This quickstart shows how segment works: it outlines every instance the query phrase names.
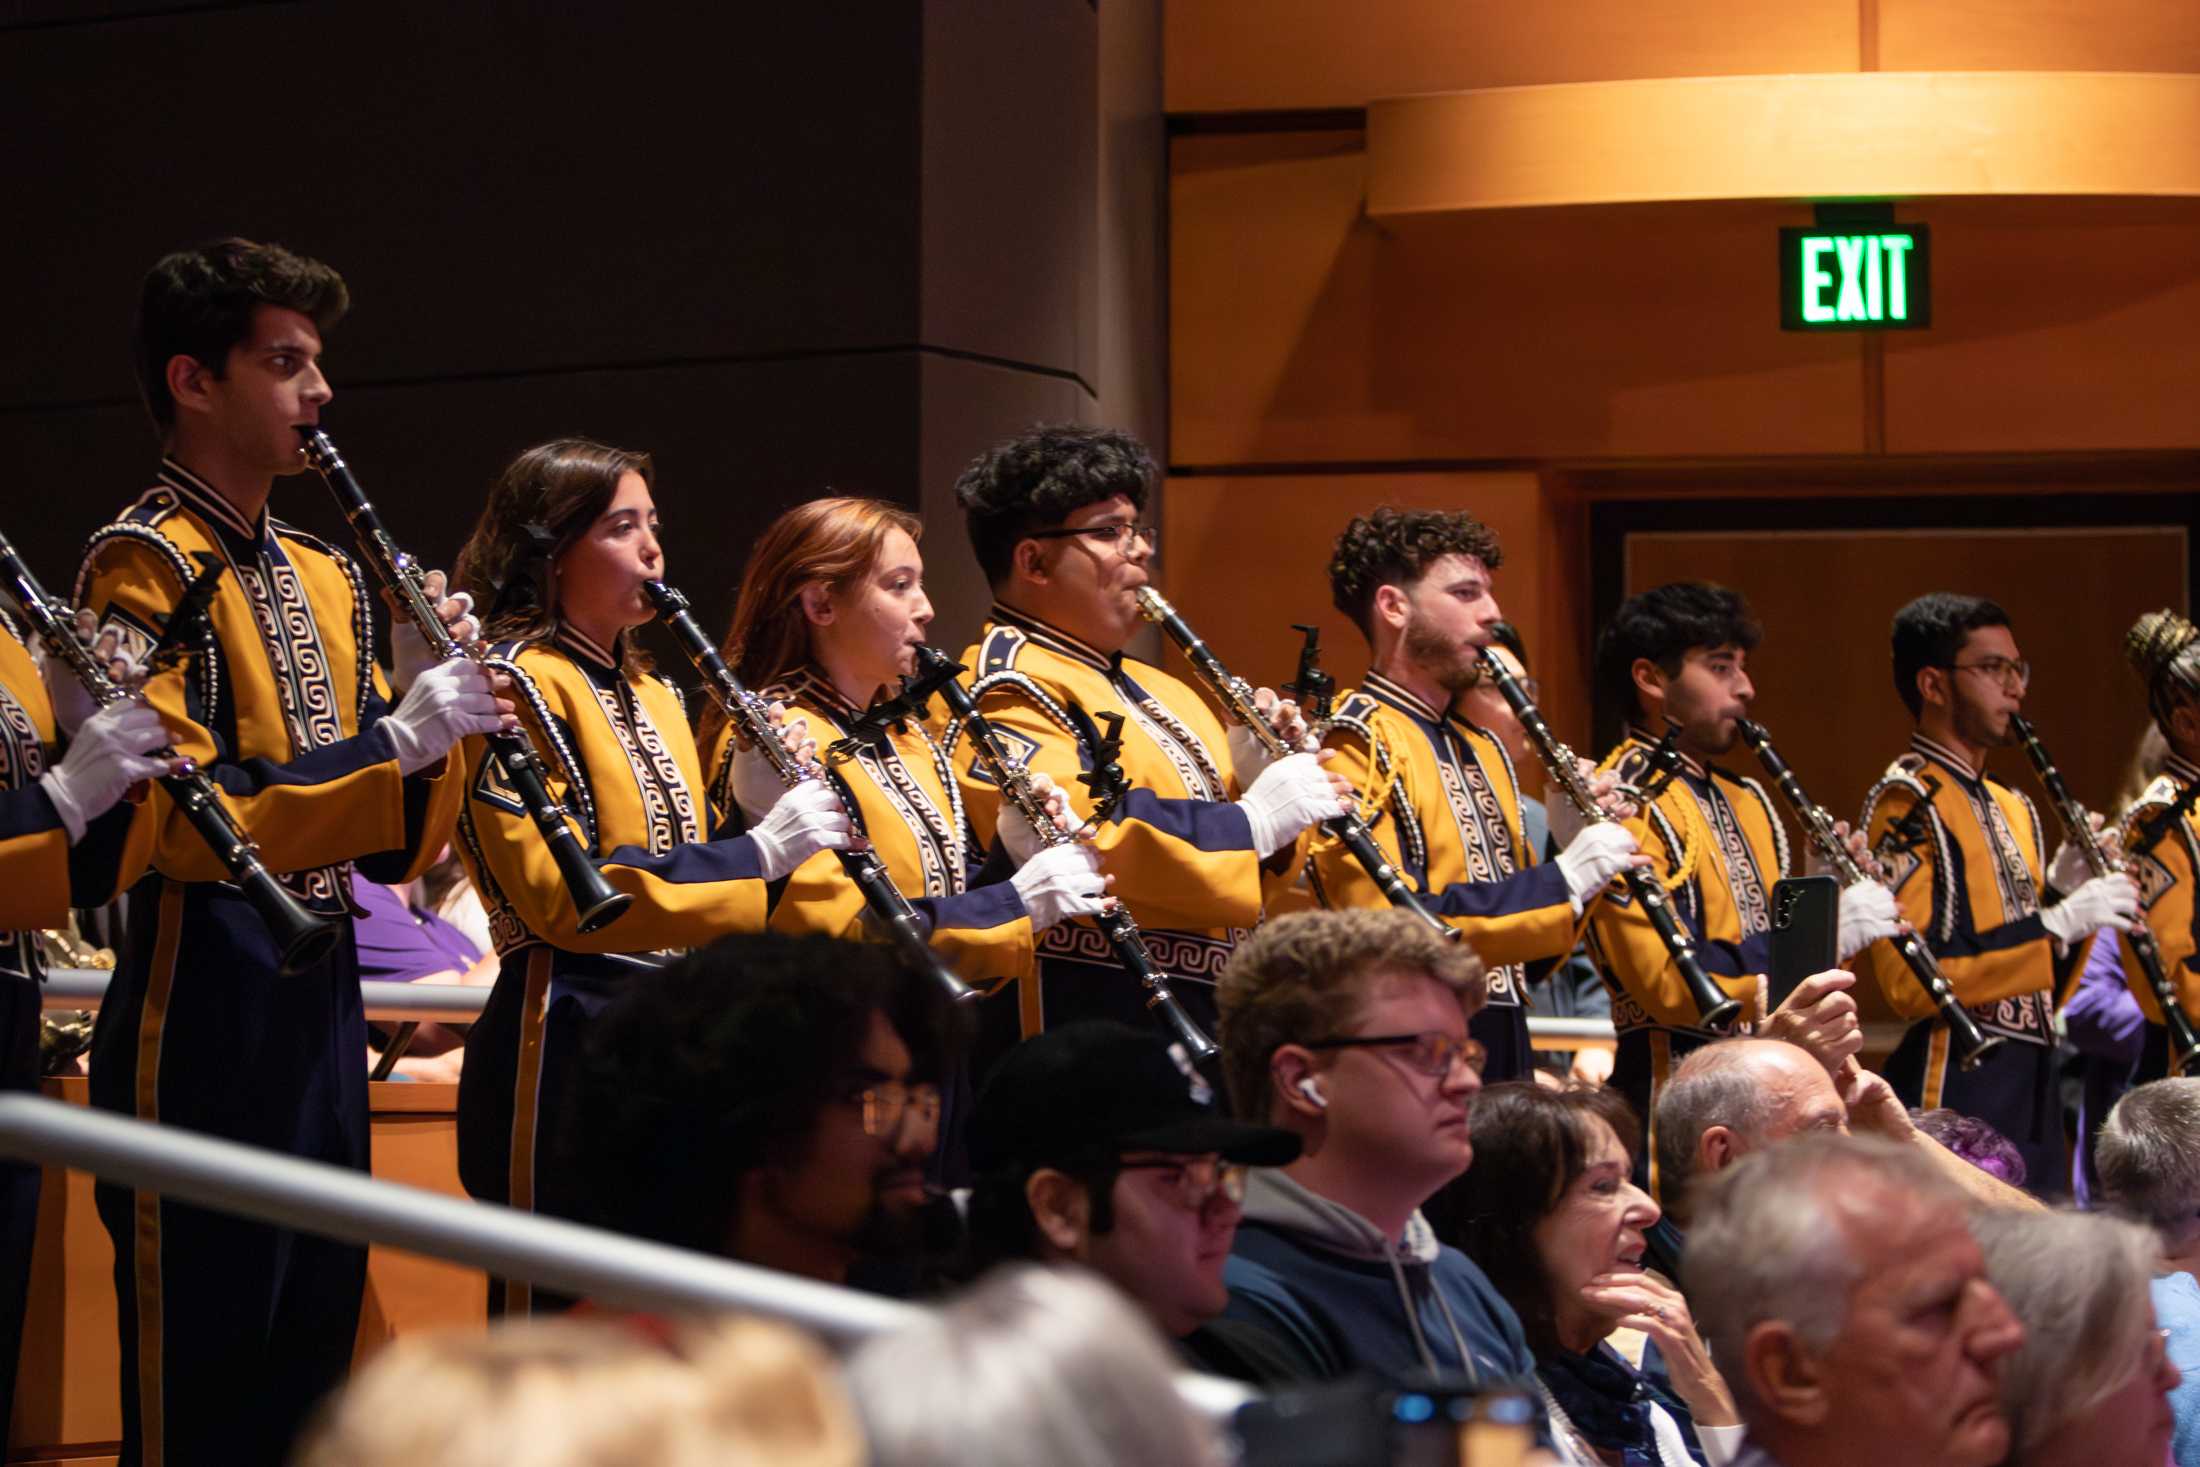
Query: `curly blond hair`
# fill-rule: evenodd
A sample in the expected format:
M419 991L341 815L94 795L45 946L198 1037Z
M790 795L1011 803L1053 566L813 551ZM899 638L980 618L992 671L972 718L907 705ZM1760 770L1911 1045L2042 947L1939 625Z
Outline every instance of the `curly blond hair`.
M1256 1121L1269 1115L1269 1068L1278 1046L1310 1042L1346 1031L1369 996L1365 979L1379 971L1424 974L1452 988L1469 1016L1481 1008L1487 997L1484 964L1464 943L1446 941L1403 912L1386 909L1299 912L1266 923L1235 950L1217 987L1224 1075L1237 1114Z

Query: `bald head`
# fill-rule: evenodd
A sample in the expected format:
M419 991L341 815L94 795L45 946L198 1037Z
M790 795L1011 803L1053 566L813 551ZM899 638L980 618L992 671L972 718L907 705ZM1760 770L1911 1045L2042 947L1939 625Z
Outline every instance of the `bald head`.
M1685 1194L1691 1180L1723 1169L1750 1151L1809 1132L1847 1132L1846 1109L1826 1070L1806 1051L1785 1041L1741 1038L1714 1042L1690 1053L1657 1096L1655 1123L1661 1197L1678 1220L1685 1220Z

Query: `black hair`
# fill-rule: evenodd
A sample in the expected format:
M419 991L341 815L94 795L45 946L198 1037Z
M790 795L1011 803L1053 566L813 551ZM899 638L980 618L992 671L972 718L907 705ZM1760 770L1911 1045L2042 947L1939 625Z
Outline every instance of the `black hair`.
M1913 719L1922 715L1922 697L1916 685L1917 673L1927 667L1950 666L1974 629L2010 626L2008 615L1996 602L1980 597L1945 592L1922 595L1896 611L1891 630L1892 673L1896 690Z
M1493 572L1502 562L1502 551L1496 533L1464 511L1405 510L1383 506L1369 515L1353 517L1338 538L1328 567L1334 605L1371 639L1373 597L1382 586L1416 583L1435 562L1451 555L1473 557Z
M937 1078L947 1062L944 1017L931 989L918 981L889 946L757 932L728 936L659 971L626 979L618 997L592 1022L576 1063L559 1132L563 1167L590 1221L617 1232L722 1255L731 1239L743 1177L761 1165L799 1164L819 1114L850 1076L874 1012L885 1014L913 1055L912 1079Z
M349 309L348 289L340 275L328 265L278 246L233 237L212 241L164 256L144 278L134 332L136 367L145 404L158 429L165 431L175 423L175 404L166 379L169 360L180 355L192 358L218 379L225 377L230 351L249 336L254 310L263 304L294 310L310 318L324 337Z
M997 588L1007 580L1016 545L1034 531L1060 526L1076 510L1121 495L1142 511L1160 474L1153 457L1135 437L1118 429L1048 423L992 447L973 460L955 482L955 495L963 508L972 549L989 584Z
M1555 1090L1527 1081L1492 1084L1476 1100L1471 1120L1474 1166L1439 1197L1454 1222L1439 1231L1477 1263L1519 1317L1531 1351L1541 1358L1559 1348L1549 1279L1535 1241L1535 1228L1560 1205L1568 1190L1588 1167L1595 1119L1609 1124L1631 1161L1640 1154L1641 1128L1622 1094L1610 1088Z
M1083 1187L1088 1197L1088 1231L1097 1237L1109 1234L1113 1228L1113 1187L1121 1172L1119 1158L1112 1150L1043 1161L1015 1160L975 1177L968 1203L968 1226L973 1260L981 1270L1006 1261L1039 1259L1039 1229L1024 1190L1029 1178L1040 1169L1059 1170Z
M1490 624L1488 631L1494 644L1501 646L1511 653L1524 672L1531 669L1523 639L1517 628L1506 619Z
M1596 688L1623 723L1632 720L1640 709L1632 669L1637 659L1649 659L1669 676L1678 676L1688 650L1731 646L1752 651L1761 640L1763 630L1740 593L1709 582L1681 582L1664 585L1625 599L1598 637L1594 656Z

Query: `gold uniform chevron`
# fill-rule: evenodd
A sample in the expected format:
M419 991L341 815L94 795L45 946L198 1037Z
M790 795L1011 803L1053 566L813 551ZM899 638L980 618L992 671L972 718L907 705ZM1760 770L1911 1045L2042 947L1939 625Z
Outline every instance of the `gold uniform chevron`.
M894 725L877 743L862 745L834 769L855 803L854 820L884 862L896 886L930 928L932 945L960 977L978 987L995 986L1036 974L1036 954L1031 918L1014 888L1004 881L971 889L971 842L960 789L940 743L923 727L911 721ZM770 919L773 930L878 942L863 895L832 852L819 852L791 874ZM785 703L787 721L805 720L821 750L847 735L861 715L815 669L805 668L763 696ZM712 807L721 823L731 824L737 809L732 790L734 732L722 726L706 754Z

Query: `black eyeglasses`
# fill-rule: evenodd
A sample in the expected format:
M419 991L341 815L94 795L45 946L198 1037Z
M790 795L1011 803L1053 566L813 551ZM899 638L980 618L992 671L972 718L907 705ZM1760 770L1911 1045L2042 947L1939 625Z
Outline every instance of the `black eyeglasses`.
M1085 527L1031 532L1026 538L1041 540L1084 538L1106 541L1118 554L1128 555L1133 540L1143 540L1149 552L1158 550L1159 529L1155 525L1136 523L1118 523Z
M2020 659L2009 659L1996 656L1983 659L1971 664L1937 664L1946 670L1978 672L1990 680L2001 683L2005 687L2028 687L2031 669L2028 661Z
M1440 1078L1448 1076L1456 1065L1463 1064L1479 1077L1487 1061L1487 1050L1478 1040L1460 1037L1441 1031L1425 1031L1416 1033L1363 1036L1335 1036L1306 1043L1305 1047L1316 1050L1361 1047L1395 1048L1405 1051L1404 1058L1409 1066L1429 1076Z
M936 1131L942 1108L942 1095L938 1087L931 1084L906 1085L895 1082L882 1082L849 1092L844 1099L860 1108L864 1133L876 1139L890 1139L898 1136L906 1118L914 1117L920 1131Z
M1200 1211L1217 1192L1234 1204L1244 1199L1248 1167L1242 1164L1225 1161L1218 1157L1171 1156L1157 1159L1119 1162L1118 1171L1143 1170L1175 1171L1179 1173L1175 1186L1176 1198L1187 1211Z

